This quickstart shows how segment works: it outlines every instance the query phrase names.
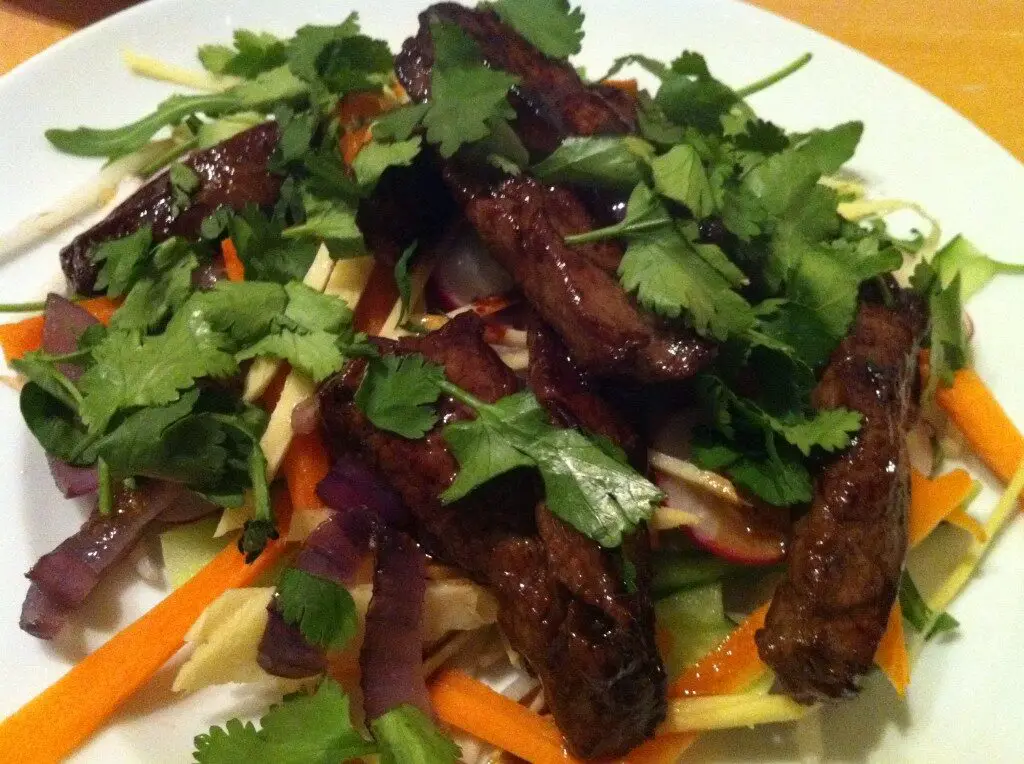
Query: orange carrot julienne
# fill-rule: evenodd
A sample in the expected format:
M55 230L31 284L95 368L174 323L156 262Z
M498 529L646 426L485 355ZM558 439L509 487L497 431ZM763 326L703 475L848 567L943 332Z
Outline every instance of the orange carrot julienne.
M984 525L975 518L966 512L962 507L956 509L946 516L945 521L968 532L980 543L984 544L988 540L988 535Z
M192 578L148 612L71 668L62 678L0 724L0 761L17 761L23 764L48 764L66 757L98 729L124 702L147 682L181 647L186 633L206 607L228 589L246 586L280 559L285 547L284 537L290 512L287 493L279 490L274 492L274 505L282 527L281 540L271 542L255 562L248 565L234 544L230 544Z
M911 488L910 506L908 515L909 535L909 543L911 547L918 545L944 520L964 504L972 492L974 483L970 475L962 469L957 469L933 479L922 474L917 469L912 469L910 482Z
M905 639L901 606L898 599L894 604L889 616L886 630L877 648L874 660L902 698L910 681L910 664Z
M232 240L228 239L224 239L221 243L221 250L225 268L226 276L229 281L237 282L244 281L245 277L245 267L238 255L237 250Z
M328 474L330 461L321 437L317 432L295 436L284 458L282 466L290 494L292 505L295 510L303 510L319 508L323 505L316 492L317 485Z
M430 693L434 711L442 721L533 764L574 764L579 761L565 750L563 738L553 721L543 717L462 672L451 670L443 673L431 684Z
M378 333L388 317L398 297L398 292L392 270L378 260L374 265L366 285L354 309L353 324L356 330L372 335Z
M939 386L936 392L936 400L964 436L971 448L989 469L1005 483L1009 482L1024 456L1024 437L974 370L966 369L956 372L952 386L948 387Z
M381 92L360 91L347 94L342 99L338 111L343 130L340 139L340 147L344 164L351 166L359 152L372 138L367 122L387 110L392 101Z
M0 325L0 345L8 362L23 357L26 353L39 350L42 346L44 317L39 315L18 322ZM109 323L111 317L121 303L106 297L97 297L77 303L105 325Z
M719 646L703 657L681 674L669 688L669 697L727 694L740 691L753 682L767 670L766 665L761 661L754 638L755 633L763 626L769 605L766 603L750 614Z

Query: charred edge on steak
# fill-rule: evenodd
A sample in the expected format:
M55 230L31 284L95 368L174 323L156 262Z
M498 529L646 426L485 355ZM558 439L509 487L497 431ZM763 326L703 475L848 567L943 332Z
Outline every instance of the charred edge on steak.
M442 425L471 413L448 400L440 404L441 424L421 440L413 441L374 428L351 401L362 374L362 364L357 362L325 384L320 395L326 437L335 453L358 453L389 479L416 517L416 537L434 556L462 568L470 577L494 589L500 604L499 621L509 640L540 679L556 720L575 754L586 757L623 754L651 734L665 714L665 675L654 643L653 610L647 593L648 567L644 547L638 540L629 551L640 574L638 594L626 593L617 559L550 514L543 505L540 483L532 473L520 471L497 478L458 502L443 506L437 498L456 476L457 464L443 442ZM491 403L517 390L517 379L483 340L481 321L466 313L432 334L379 344L384 353L420 353L444 367L449 380L481 399Z
M202 221L222 205L238 210L250 204L265 207L277 201L283 177L270 173L266 165L277 145L279 133L276 123L267 122L246 130L215 146L192 154L181 161L199 176L200 184L187 208L177 213L173 204L169 173L165 171L143 186L96 225L79 235L59 253L61 266L73 292L80 294L94 294L98 267L92 258L92 251L99 243L127 236L147 225L152 226L154 243L178 235L192 240L198 237Z
M896 596L907 547L908 462L905 441L916 410L913 394L917 373L917 349L926 324L924 309L916 299L896 288L896 307L862 302L851 331L834 352L813 394L814 405L819 408L843 406L862 413L862 426L850 448L824 467L817 480L810 510L797 529L789 557L787 573L770 606L765 626L755 637L763 660L773 668L783 689L802 703L856 693L858 678L869 670Z

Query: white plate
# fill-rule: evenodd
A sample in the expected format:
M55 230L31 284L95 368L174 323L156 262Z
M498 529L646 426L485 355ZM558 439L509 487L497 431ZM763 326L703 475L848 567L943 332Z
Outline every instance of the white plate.
M747 5L722 0L587 2L586 51L580 62L599 72L614 56L636 51L667 59L688 48L706 53L713 71L727 82L741 85L809 50L816 56L810 67L752 100L759 113L795 130L861 118L868 127L853 167L868 179L875 193L918 200L942 220L947 233L962 231L995 257L1022 262L1020 223L1024 202L1024 168L986 136L942 103L878 64L822 36ZM142 115L169 92L166 86L130 76L121 65L118 50L128 47L190 66L198 44L226 39L239 26L285 33L306 22L337 23L352 7L361 11L365 29L397 46L414 29L425 0L364 3L357 0L153 0L79 33L0 79L0 231L39 210L98 170L95 162L68 157L51 150L41 134L48 126L118 125ZM822 714L822 732L829 759L885 761L1019 761L1024 747L1024 661L1019 660L1024 639L1024 533L1018 521L953 611L963 624L959 637L929 648L915 671L908 704L902 704L882 681L870 681L860 698ZM159 600L164 586L140 579L136 569L151 551L140 550L122 567L118 579L104 584L69 633L50 646L18 631L17 621L26 585L22 575L38 557L78 527L85 509L63 500L52 486L42 453L21 423L14 393L0 386L0 481L6 495L0 549L0 717L7 715L61 675L73 661ZM169 698L170 671L165 671L75 758L81 761L189 761L193 735L226 718L257 710L266 699L235 689L210 690L188 698ZM1024 323L1021 284L1005 278L985 291L970 308L978 331L978 367L1015 420L1024 422L1018 330ZM692 750L692 760L791 761L797 750L788 728L710 734ZM0 302L35 299L61 281L55 253L66 236L0 267ZM979 506L991 505L994 494L986 491Z

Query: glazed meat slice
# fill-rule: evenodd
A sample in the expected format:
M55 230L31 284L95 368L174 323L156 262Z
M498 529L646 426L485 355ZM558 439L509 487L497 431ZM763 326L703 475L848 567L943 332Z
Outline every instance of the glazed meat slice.
M555 422L565 427L577 427L607 438L620 447L629 455L632 463L642 469L646 462L643 446L637 433L618 410L602 397L593 379L577 367L568 350L556 334L536 317L532 317L528 324L527 338L529 354L528 385Z
M627 133L636 129L636 104L629 94L611 87L586 85L571 64L546 57L491 11L467 8L453 3L441 3L430 7L420 15L420 29L417 35L407 40L396 58L396 74L414 102L429 99L434 53L429 24L434 20L458 26L479 45L485 62L492 67L506 71L520 78L520 83L513 89L510 100L517 114L515 129L528 149L535 154L547 154L554 150L566 136Z
M869 669L895 599L907 547L908 462L905 441L916 410L913 394L917 372L917 348L925 326L924 312L914 299L897 291L901 305L894 307L865 303L860 306L852 331L834 352L813 395L818 408L846 407L862 413L862 427L851 447L825 467L818 477L810 510L797 529L790 553L786 578L776 591L763 629L755 636L762 658L776 673L782 688L802 703L855 693L857 679Z
M60 252L61 266L73 291L80 294L94 294L98 266L92 260L91 251L97 244L129 235L146 225L152 225L154 242L158 242L173 236L198 237L201 221L222 205L239 210L249 204L268 206L277 201L282 178L267 170L267 163L278 142L278 128L274 122L267 122L246 130L213 147L192 154L182 161L198 174L201 184L185 209L178 212L173 208L169 174L165 171L145 185L117 207L102 221L78 236Z
M417 442L375 429L351 402L363 370L356 364L328 382L321 391L321 408L328 442L336 453L358 453L391 482L415 515L417 539L434 555L463 569L469 576L494 589L500 605L499 620L510 642L543 683L545 695L572 751L583 758L621 754L649 736L665 712L665 677L654 642L652 607L647 596L647 565L642 548L630 553L639 570L637 594L626 593L617 560L550 514L541 501L541 489L532 473L511 473L495 480L456 503L442 505L437 497L453 480L458 466L446 447L439 427ZM517 390L517 379L483 341L481 321L465 314L434 333L381 346L384 352L403 353L418 352L444 367L451 381L490 403ZM460 405L441 403L442 423L470 415Z
M714 346L691 332L658 325L635 306L613 275L623 252L618 244L608 241L569 247L563 237L593 229L593 219L574 195L565 189L549 187L523 175L490 183L450 166L444 172L467 216L496 260L510 273L540 317L558 333L582 370L600 376L628 377L646 382L688 379L714 357Z

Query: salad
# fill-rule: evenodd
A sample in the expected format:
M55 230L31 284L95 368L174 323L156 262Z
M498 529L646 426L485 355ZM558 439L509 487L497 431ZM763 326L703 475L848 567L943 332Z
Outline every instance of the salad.
M87 211L131 175L146 182L59 253L69 293L3 309L42 314L0 327L0 344L17 379L19 409L66 497L93 497L95 508L80 530L32 566L19 626L42 640L64 633L107 572L147 535L158 534L174 592L0 725L0 752L51 762L72 752L187 642L174 689L277 680L283 700L257 722L235 719L196 734L195 761L474 761L509 755L530 761L675 761L702 731L799 720L858 691L863 676L878 669L904 694L916 654L933 636L959 628L945 609L967 583L1013 512L1024 483L1021 436L970 366L970 328L962 305L998 273L1018 273L958 236L946 242L924 211L925 232L893 233L884 218L906 204L872 199L844 169L864 131L858 121L798 134L759 118L745 99L807 66L809 55L739 88L718 81L699 54L686 50L669 63L630 53L602 73L578 71L568 60L582 49L584 12L559 0L499 0L473 9L445 2L425 9L398 53L362 31L355 13L335 25L302 27L288 40L254 29L198 50L202 71L182 70L136 53L127 57L134 71L192 88L123 128L50 129L45 136L61 152L109 160L95 184L0 241L9 254ZM973 539L951 576L924 594L904 565L912 548L943 542L932 532L944 523ZM1008 487L986 524L967 512L978 482L945 460L958 449L973 451Z

